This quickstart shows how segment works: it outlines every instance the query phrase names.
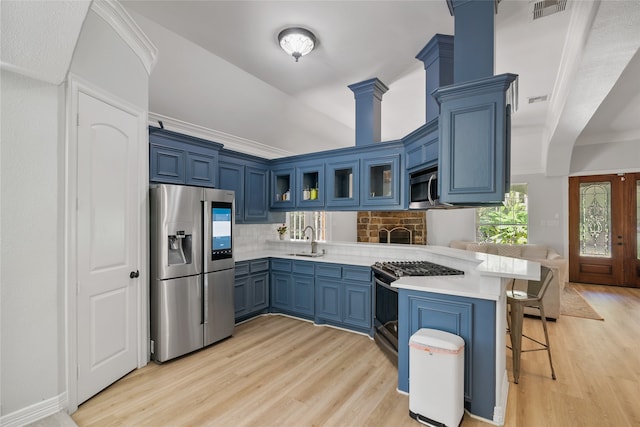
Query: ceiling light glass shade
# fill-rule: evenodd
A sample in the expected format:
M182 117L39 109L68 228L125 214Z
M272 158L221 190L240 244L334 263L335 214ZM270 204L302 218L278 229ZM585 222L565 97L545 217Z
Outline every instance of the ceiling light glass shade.
M293 56L297 63L301 56L306 55L312 51L316 43L316 39L313 33L303 28L294 27L296 28L287 28L279 33L278 38L281 48L288 54Z

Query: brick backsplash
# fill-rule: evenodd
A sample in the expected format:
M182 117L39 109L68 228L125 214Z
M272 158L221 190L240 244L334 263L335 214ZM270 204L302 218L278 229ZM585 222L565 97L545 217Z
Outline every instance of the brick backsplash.
M412 235L412 244L426 245L427 237L426 216L424 211L359 211L357 217L357 242L380 243L379 236L380 229L385 229L390 230L396 227L404 227L411 231Z

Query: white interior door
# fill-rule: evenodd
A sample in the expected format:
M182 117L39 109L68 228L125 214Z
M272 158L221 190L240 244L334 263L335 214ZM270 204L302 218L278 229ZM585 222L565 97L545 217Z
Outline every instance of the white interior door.
M78 405L137 367L137 313L138 307L136 286L141 286L136 277L129 277L139 269L138 181L137 174L139 137L137 118L131 114L84 93L80 92L78 97L77 218L77 347L78 373Z

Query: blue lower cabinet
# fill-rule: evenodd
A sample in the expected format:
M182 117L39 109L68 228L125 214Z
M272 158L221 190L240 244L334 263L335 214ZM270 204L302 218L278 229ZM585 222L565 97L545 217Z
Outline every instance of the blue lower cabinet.
M303 318L312 319L314 315L315 304L314 303L314 286L313 263L306 261L295 261L283 259L272 259L271 264L271 311L284 313Z
M342 286L339 280L322 277L316 277L316 319L317 323L321 323L322 320L328 320L336 322L342 322L342 317L341 290Z
M268 259L261 259L249 261L237 262L235 270L234 298L235 316L236 321L245 320L249 318L268 311L269 303L269 266Z
M405 392L409 391L409 351L408 345L410 337L421 328L430 328L444 331L463 337L465 344L465 359L464 388L465 408L472 414L488 419L492 419L495 405L496 375L495 359L496 355L496 305L495 301L400 289L399 290L398 311L399 315L398 358L398 390Z
M357 283L344 282L343 293L344 298L343 323L352 327L370 330L372 322L371 309L371 289L372 285L370 283L365 285Z
M317 264L316 269L316 308L315 319L316 323L325 323L365 333L372 335L372 286L371 271L369 267L346 266L334 264Z

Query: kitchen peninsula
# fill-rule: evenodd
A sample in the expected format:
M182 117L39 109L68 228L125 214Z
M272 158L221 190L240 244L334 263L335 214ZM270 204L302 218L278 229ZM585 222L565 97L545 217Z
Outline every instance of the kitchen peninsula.
M422 327L440 329L462 336L465 340L465 408L471 414L500 425L504 423L508 388L505 345L506 311L505 287L511 278L538 279L540 264L525 260L471 252L437 246L417 246L336 242L318 242L318 252L325 255L314 257L306 256L310 251L309 243L288 241L270 240L262 250L240 253L236 258L238 262L269 258L322 266L333 265L367 267L378 261L401 260L425 260L464 271L464 276L444 277L403 277L393 283L399 294L399 333L398 390L405 393L409 392L408 351L408 341L410 336Z

